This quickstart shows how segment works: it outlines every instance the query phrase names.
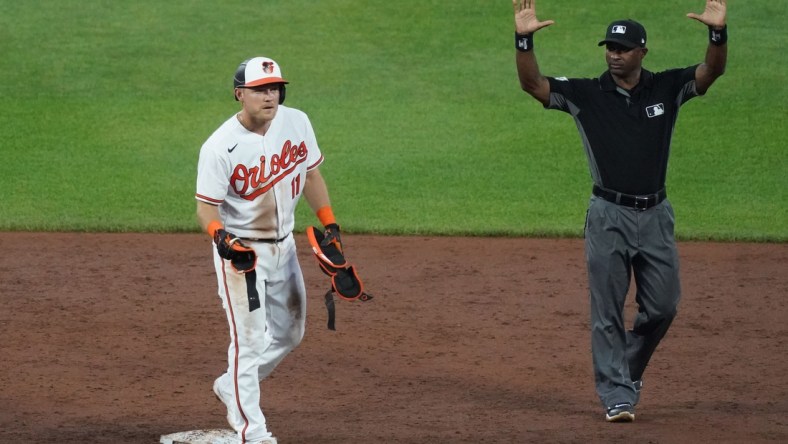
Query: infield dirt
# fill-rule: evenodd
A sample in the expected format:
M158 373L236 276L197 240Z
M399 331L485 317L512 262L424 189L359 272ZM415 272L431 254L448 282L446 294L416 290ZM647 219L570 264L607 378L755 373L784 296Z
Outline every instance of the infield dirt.
M309 293L307 332L302 345L262 384L263 405L270 427L281 443L477 443L575 442L724 443L788 442L788 244L680 243L683 295L676 320L648 368L636 423L606 424L593 388L589 346L587 291L582 239L376 237L346 234L343 238L350 260L358 266L373 302L337 302L337 331L327 331L323 296L328 284L301 235L296 237ZM212 395L211 381L225 369L226 346L229 338L212 268L209 239L204 235L36 233L0 233L0 335L2 343L0 406L0 443L156 443L161 435L185 430L226 428L224 407ZM629 323L636 309L630 294L627 310Z

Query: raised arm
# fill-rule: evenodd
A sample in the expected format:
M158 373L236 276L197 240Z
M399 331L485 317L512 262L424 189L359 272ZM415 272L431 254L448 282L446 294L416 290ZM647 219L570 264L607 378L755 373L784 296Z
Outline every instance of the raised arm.
M536 16L535 6L536 0L513 0L515 25L516 63L521 88L544 105L548 105L550 91L549 82L540 72L533 49L533 34L537 31L554 23L553 20L539 21Z
M696 89L699 94L704 94L717 78L721 76L725 71L727 60L727 37L726 14L726 0L706 0L705 10L702 14L688 13L687 17L697 20L709 27L709 43L706 53L704 62L698 66L695 73Z

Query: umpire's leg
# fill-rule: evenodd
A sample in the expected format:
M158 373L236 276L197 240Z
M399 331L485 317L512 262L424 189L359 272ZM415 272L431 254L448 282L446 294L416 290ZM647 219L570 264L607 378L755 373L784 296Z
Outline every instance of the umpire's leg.
M592 196L588 211L585 232L585 245L589 284L591 324L591 341L596 390L601 402L605 407L624 402L636 403L637 395L631 381L626 353L626 331L624 323L624 306L630 280L630 255L634 252L633 241L636 242L636 221L631 210Z
M627 355L631 378L636 381L640 380L651 357L661 340L665 335L675 316L680 297L679 261L674 234L674 214L670 203L666 200L659 205L649 210L638 213L640 230L640 247L638 252L633 258L633 266L637 292L638 313L635 320L633 329L627 333Z

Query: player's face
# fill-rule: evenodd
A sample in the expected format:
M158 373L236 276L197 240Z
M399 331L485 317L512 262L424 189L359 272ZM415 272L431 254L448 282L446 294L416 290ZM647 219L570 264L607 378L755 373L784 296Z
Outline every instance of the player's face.
M647 51L647 48L628 48L618 44L612 43L606 44L606 61L611 74L619 76L624 76L641 67L642 61Z
M271 121L275 116L278 109L280 94L280 84L270 84L251 88L239 88L239 100L242 104L245 112L249 114L254 120L263 121Z

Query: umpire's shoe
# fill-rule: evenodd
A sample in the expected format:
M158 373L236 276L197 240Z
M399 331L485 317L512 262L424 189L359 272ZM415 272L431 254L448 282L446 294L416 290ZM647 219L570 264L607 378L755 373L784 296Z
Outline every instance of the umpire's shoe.
M618 403L608 408L606 414L606 420L609 422L631 422L635 420L635 411L633 405L630 403Z

